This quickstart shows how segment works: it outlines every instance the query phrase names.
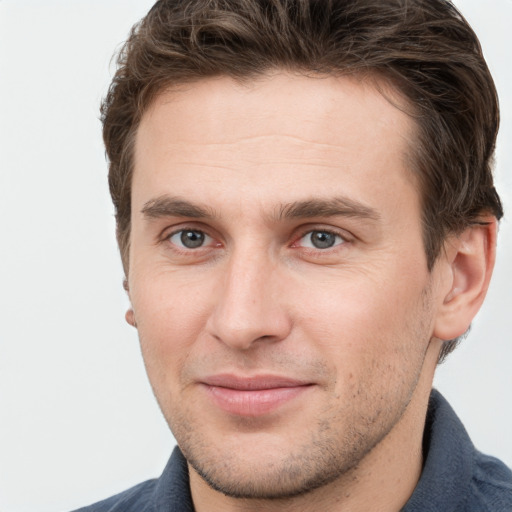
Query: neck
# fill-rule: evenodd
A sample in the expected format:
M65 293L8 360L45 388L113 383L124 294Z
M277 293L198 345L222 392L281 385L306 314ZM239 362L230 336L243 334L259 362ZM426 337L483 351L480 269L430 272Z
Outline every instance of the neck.
M412 494L421 475L423 461L422 450L424 426L430 393L439 350L439 342L432 341L427 352L419 380L410 402L400 420L384 439L363 459L359 465L329 484L299 496L275 500L260 500L238 499L226 496L210 488L193 468L189 467L191 492L196 512L250 512L254 511L277 512L315 512L319 510L328 510L334 512L364 512L368 510L383 512L398 512L406 503Z

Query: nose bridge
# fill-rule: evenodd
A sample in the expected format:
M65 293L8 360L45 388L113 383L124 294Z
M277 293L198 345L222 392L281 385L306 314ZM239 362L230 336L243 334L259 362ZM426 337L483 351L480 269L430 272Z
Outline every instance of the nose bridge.
M253 245L234 249L227 263L212 318L211 327L213 335L224 343L234 348L241 349L249 349L256 341L276 341L285 337L289 331L290 323L286 309L279 299L277 292L279 285L279 270L277 262L272 258L269 252Z

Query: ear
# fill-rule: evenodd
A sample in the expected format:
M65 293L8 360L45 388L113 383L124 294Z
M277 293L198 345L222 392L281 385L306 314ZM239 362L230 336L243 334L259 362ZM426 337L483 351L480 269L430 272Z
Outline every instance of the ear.
M136 328L137 326L136 320L135 319L134 312L132 308L130 308L126 311L125 315L125 319L128 324Z
M480 308L486 295L495 262L496 248L497 222L494 217L486 217L480 224L469 227L457 237L450 238L447 242L441 264L447 268L448 272L444 273L443 284L445 290L442 295L443 301L439 308L434 327L434 336L442 340L452 340L464 334L468 329L474 317Z
M126 311L125 315L125 319L128 324L136 328L137 326L133 309L131 307ZM127 278L124 278L123 283L123 287L127 293L128 297L130 299L129 286Z

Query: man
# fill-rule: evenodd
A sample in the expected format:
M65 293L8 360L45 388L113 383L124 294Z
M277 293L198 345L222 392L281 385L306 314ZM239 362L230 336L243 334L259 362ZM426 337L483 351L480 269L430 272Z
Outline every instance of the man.
M455 347L484 300L494 264L497 223L503 211L492 181L491 167L498 124L497 96L475 34L454 7L444 0L175 0L159 1L131 35L119 59L119 68L103 106L104 137L110 164L110 188L116 210L117 232L131 305L125 319L138 330L144 360L156 398L178 444L162 476L83 510L98 511L236 511L240 510L361 511L512 511L512 473L500 462L477 452L448 403L431 387L436 365Z

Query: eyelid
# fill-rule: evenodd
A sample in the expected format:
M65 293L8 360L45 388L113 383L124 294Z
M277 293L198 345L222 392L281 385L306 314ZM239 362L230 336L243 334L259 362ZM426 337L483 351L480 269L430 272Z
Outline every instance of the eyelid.
M178 247L182 250L197 250L208 247L214 239L209 235L199 230L195 230L184 228L186 229L181 229L172 233L168 235L167 239L174 245ZM186 247L180 240L180 242L172 240L174 238L178 235L185 233L192 233L190 232L202 235L203 239L202 244L196 247Z
M353 242L355 237L345 230L341 228L330 226L312 224L310 225L301 227L298 231L297 235L293 237L292 247L296 245L299 241L307 235L313 232L323 232L338 236L346 243ZM314 249L319 250L326 252L330 249ZM343 244L339 244L332 247L333 249L339 245L345 245Z
M189 222L184 222L166 227L160 233L156 243L167 243L172 244L175 250L186 252L196 251L197 252L203 249L209 249L223 246L224 244L216 231L209 226L204 225L195 221ZM331 250L335 250L341 246L354 241L356 237L348 231L344 229L330 225L314 224L312 223L307 225L303 225L295 229L295 234L291 236L292 241L288 247L297 248L301 247L306 250L328 253ZM307 235L315 231L328 233L341 238L344 243L339 243L329 248L322 249L305 247L298 245L299 241ZM186 230L201 232L212 240L208 243L195 249L186 248L170 242L170 238L175 235Z
M211 233L211 228L195 221L181 221L171 225L167 225L159 232L158 237L159 241L163 241L167 239L171 236L179 232L187 230L201 232L213 238L217 237Z
M212 229L206 226L192 222L184 222L172 226L168 226L162 231L158 237L157 243L168 243L174 247L174 250L187 252L196 251L196 252L202 249L207 249L213 247L220 247L222 244L218 240L219 238L216 233L212 232ZM170 241L171 237L187 230L201 233L210 239L211 241L195 249L187 248L176 244Z
M299 240L305 249L314 250L318 250L324 252L332 249L336 249L337 247L346 243L346 241L339 235L334 233L330 233L323 231L314 231L307 234ZM318 235L318 234L327 235L327 245L324 247L320 247L315 245L316 242L323 243ZM317 241L314 237L318 237Z

